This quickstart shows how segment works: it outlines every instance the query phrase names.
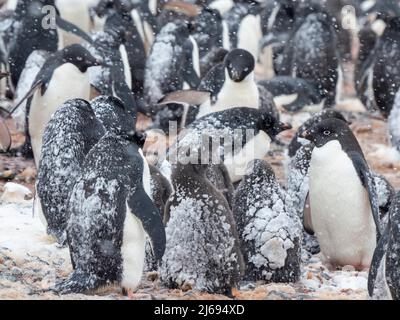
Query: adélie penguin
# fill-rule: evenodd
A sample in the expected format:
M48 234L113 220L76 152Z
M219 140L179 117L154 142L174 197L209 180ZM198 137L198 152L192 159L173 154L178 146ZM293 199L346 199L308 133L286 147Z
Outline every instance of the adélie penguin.
M286 46L278 68L278 75L283 75L301 78L312 82L318 90L321 97L325 99L324 106L329 107L335 103L336 92L336 88L338 80L338 58L336 45L337 39L335 31L332 25L332 19L325 13L312 13L307 16L304 22L295 33Z
M186 124L189 124L194 118L198 119L209 114L237 107L245 106L256 109L271 109L271 102L259 93L263 88L259 88L256 82L254 73L255 61L253 57L248 51L240 49L234 49L225 56L224 62L213 67L202 80L197 90L185 90L171 93L164 96L159 102L159 104L180 103L191 106L197 106L195 111L190 112L191 118L186 119ZM270 98L270 93L267 97Z
M400 52L400 17L389 18L383 35L378 40L373 51L371 52L369 57L364 63L361 68L357 85L358 93L366 103L377 107L384 117L388 117L394 102L396 92L400 87L400 65L397 58Z
M279 184L271 166L263 160L257 160L249 164L248 172L243 178L235 192L233 210L237 226L242 251L246 265L244 280L251 281L263 280L269 282L285 283L290 282L296 282L300 276L300 255L302 232L300 219L290 207L286 205L286 194Z
M189 34L189 26L184 22L180 20L173 23L171 22L164 26L157 35L150 52L146 65L144 84L144 93L147 101L148 109L148 114L152 114L155 126L168 131L168 121L181 121L183 114L183 107L172 102L160 108L157 104L160 99L166 94L187 88L196 89L200 82L200 71L198 54L194 54L197 49L197 43L193 41Z
M208 180L205 176L208 164L184 164L178 163L172 172L172 181L174 192L168 202L166 209L169 213L170 218L166 226L167 244L160 271L162 283L171 288L188 287L205 292L232 295L232 289L236 287L243 270L243 258L240 250L235 221L233 215L225 198Z
M26 125L26 138L23 153L28 156L32 151L37 167L40 159L42 141L42 136L46 125L56 110L67 100L77 98L89 100L90 96L90 83L89 79L88 68L102 64L101 62L90 54L85 48L78 44L75 44L53 54L48 58L38 74L30 90L21 102L27 98Z
M129 128L133 131L135 127L135 113L115 97L99 96L90 103L80 99L75 99L65 102L54 114L46 127L43 136L42 156L39 163L37 184L36 185L35 212L44 217L48 234L53 235L62 246L66 243L66 230L68 218L68 203L73 187L80 172L87 154L106 132L119 132L121 127ZM137 136L139 142L141 137Z
M9 48L9 61L12 83L16 87L21 73L25 66L25 62L31 53L36 50L44 50L49 52L53 52L63 48L58 46L60 29L77 36L90 43L91 39L85 32L75 25L61 18L53 0L19 0L14 13L14 21L10 30L11 36ZM55 26L51 25L52 14L55 14ZM54 11L49 10L53 7Z
M378 244L373 257L369 274L368 285L369 294L373 299L382 300L388 300L386 299L396 300L400 300L400 275L399 271L400 263L399 259L400 251L400 193L397 193L395 197L389 212L389 220L381 239Z
M119 284L126 291L135 290L140 282L144 268L146 237L150 238L155 258L160 261L164 253L166 242L165 231L161 216L151 198L150 175L150 170L137 143L137 138L129 127L122 126L118 133L107 133L91 150L84 161L81 172L73 189L69 203L70 215L67 230L67 238L74 270L68 279L56 286L56 290L61 293L76 292L89 292L110 284Z
M105 132L101 123L97 120L89 102L79 99L74 99L66 102L56 111L46 127L43 136L42 156L39 163L38 174L36 185L35 209L34 212L44 219L48 234L54 236L57 240L59 244L64 245L66 241L66 227L68 219L68 202L72 189L79 174L85 158L90 149L95 145Z
M327 119L317 124L310 130L303 133L303 137L311 141L315 146L312 152L309 171L310 229L315 232L325 261L333 267L351 265L360 270L368 268L371 262L373 253L381 234L380 227L378 200L372 173L366 161L356 138L346 123L337 119Z
M213 113L198 119L181 132L175 144L169 150L169 157L176 157L176 150L199 148L203 143L203 137L210 137L213 143L217 143L219 148L214 150L219 151L213 156L220 157L225 165L232 183L239 181L245 172L249 162L255 159L263 159L269 150L271 143L275 138L280 133L291 128L289 124L282 123L268 112L252 108L244 107L235 108ZM221 139L223 139L222 145L220 143Z

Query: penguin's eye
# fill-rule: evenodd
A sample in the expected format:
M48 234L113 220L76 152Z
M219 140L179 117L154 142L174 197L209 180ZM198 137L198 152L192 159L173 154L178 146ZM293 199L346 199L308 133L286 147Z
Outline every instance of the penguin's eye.
M322 133L326 136L328 136L332 133L328 130L326 130Z

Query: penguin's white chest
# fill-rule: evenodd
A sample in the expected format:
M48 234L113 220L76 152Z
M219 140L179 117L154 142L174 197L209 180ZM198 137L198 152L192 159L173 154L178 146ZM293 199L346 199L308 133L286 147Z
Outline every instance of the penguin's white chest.
M227 169L232 182L234 183L239 181L245 175L248 170L248 166L250 162L256 159L263 159L266 155L270 148L271 139L265 131L260 131L259 133L246 143L241 151L229 157L227 157L224 163Z
M132 89L132 76L129 63L128 55L125 46L121 44L119 48L120 54L123 62L124 70L125 81L129 88L130 89Z
M309 180L310 204L313 228L318 239L323 255L331 264L340 266L352 265L358 268L364 268L369 267L376 244L376 230L372 214L367 191L362 185L352 161L342 149L340 143L336 140L329 142L321 148L314 148L310 165Z
M261 27L260 16L247 15L242 21L239 28L238 35L238 41L237 48L244 49L250 52L253 56L256 62L258 60L259 52L259 43L262 37L262 32Z
M55 70L46 91L42 97L40 90L37 90L32 99L29 114L29 133L31 137L32 147L37 167L38 165L41 152L42 142L42 138L45 128L51 117L64 102L70 99L79 98L89 100L90 96L90 86L88 72L83 73L72 64L66 63Z
M123 261L122 272L122 277L121 286L127 289L136 290L140 282L142 275L144 266L145 252L146 234L141 222L131 211L128 205L126 203L126 215L124 223L123 236L123 241L121 249L122 263Z
M65 20L74 24L87 33L90 31L90 19L88 3L86 1L78 0L57 0L56 5L60 12L61 17ZM81 43L82 39L68 32L62 31L62 42L61 46L64 47L76 43Z
M131 210L126 203L126 215L124 223L123 236L123 241L121 249L121 254L123 262L123 269L121 285L125 288L135 290L139 284L142 276L144 266L145 256L146 233L140 221ZM148 164L143 155L142 150L138 150L143 159L143 187L145 191L151 199L151 193L150 170Z
M226 71L225 79L226 78L225 82L223 86L217 96L217 99L213 105L209 100L200 106L199 113L196 118L200 118L208 114L225 110L237 107L247 107L257 109L259 108L259 91L257 86L254 80L254 73L249 74L244 80L238 83L231 80L229 76Z

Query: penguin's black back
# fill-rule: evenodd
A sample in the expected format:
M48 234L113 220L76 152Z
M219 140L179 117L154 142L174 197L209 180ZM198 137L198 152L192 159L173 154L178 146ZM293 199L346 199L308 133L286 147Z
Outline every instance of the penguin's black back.
M97 287L113 281L120 281L122 274L122 265L121 248L123 237L123 227L126 214L126 204L128 195L135 185L142 182L143 162L135 145L110 133L106 135L91 149L84 162L82 171L75 185L69 202L71 215L68 225L68 241L75 274L84 274L95 283Z
M43 138L42 155L39 163L37 189L38 195L41 201L42 209L48 224L48 232L57 237L58 241L63 244L65 240L65 233L68 216L68 211L67 204L76 178L79 174L85 158L90 149L94 146L104 133L103 127L97 120L88 102L76 99L68 101L56 112L48 124L44 133Z
M400 17L391 19L391 20L378 44L378 49L374 67L373 87L375 99L377 105L382 114L386 117L389 115L394 102L395 95L400 86L400 61L398 58L400 54Z

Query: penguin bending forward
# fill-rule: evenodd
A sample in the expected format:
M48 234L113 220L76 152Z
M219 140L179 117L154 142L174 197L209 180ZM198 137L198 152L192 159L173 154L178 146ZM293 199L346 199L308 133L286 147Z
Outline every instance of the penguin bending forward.
M315 146L312 152L309 171L309 195L311 215L310 227L315 233L321 248L321 252L328 263L335 267L340 266L351 265L360 270L369 268L376 245L380 237L380 225L378 199L372 172L370 170L356 138L346 123L338 119L327 119L318 123L310 130L303 133L303 137L311 141Z

